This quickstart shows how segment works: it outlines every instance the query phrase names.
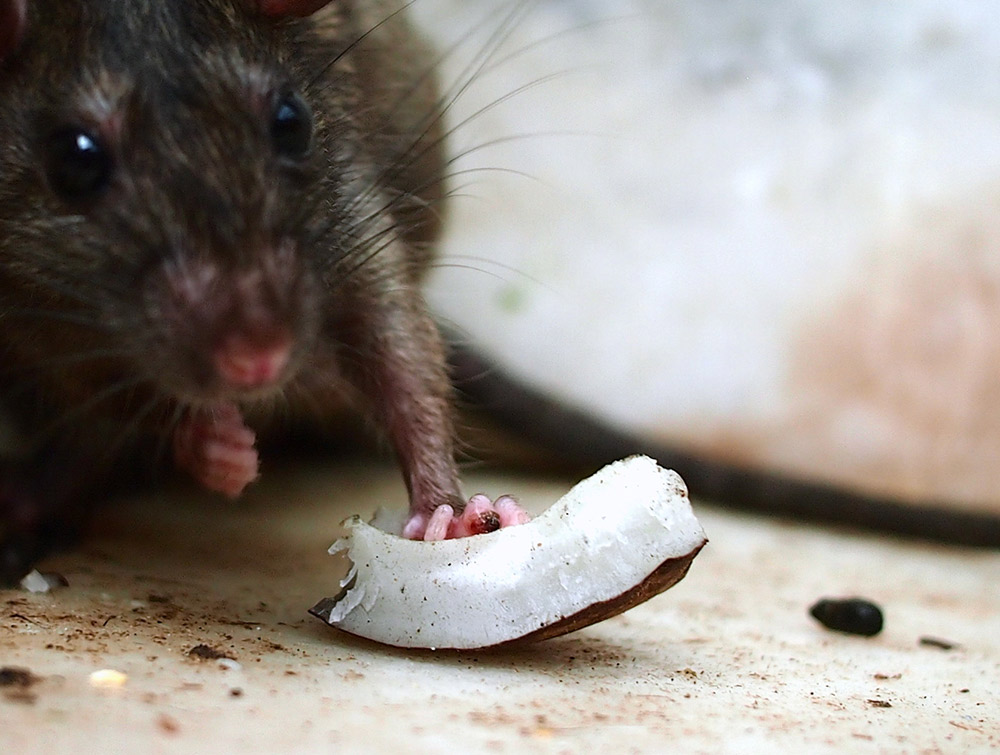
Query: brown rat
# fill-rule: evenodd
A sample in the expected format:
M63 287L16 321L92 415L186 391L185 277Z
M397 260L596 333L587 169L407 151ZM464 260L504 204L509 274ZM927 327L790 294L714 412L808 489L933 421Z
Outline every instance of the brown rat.
M442 103L434 86L434 58L389 0L171 0L146 6L123 0L0 0L0 390L0 413L12 417L25 441L0 464L0 580L17 579L49 544L74 530L88 502L124 473L114 459L134 448L152 458L171 448L178 463L211 489L235 496L257 475L256 433L270 416L307 415L322 424L347 404L369 411L398 453L412 501L411 536L465 534L487 521L518 522L506 499L491 505L479 498L455 521L450 511L463 509L453 455L451 397L441 340L419 292L443 215ZM996 519L969 521L952 512L919 510L651 447L526 390L469 352L455 351L456 373L464 391L524 436L587 466L642 450L682 472L694 492L741 507L994 546L1000 539Z
M44 535L72 520L69 511L103 485L110 454L150 436L173 448L177 462L210 488L234 497L258 474L255 434L245 419L273 413L333 416L347 403L370 412L398 455L411 500L410 537L444 537L463 507L454 457L451 391L440 337L419 292L442 215L441 107L435 86L433 57L390 0L174 0L144 5L125 0L0 0L0 349L0 396L28 442L19 461L7 464L0 482L0 538L7 538L5 577L16 577L42 552Z

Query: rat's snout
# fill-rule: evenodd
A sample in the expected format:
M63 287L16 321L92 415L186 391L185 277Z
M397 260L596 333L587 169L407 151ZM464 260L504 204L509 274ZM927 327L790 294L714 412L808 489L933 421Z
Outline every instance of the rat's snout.
M242 264L226 264L212 258L190 259L165 264L152 287L150 311L161 318L159 328L165 343L164 355L169 366L157 378L165 390L195 400L259 398L279 389L293 377L311 332L307 288L300 271L296 254L288 249L267 249Z
M292 348L292 336L286 329L279 329L272 334L256 334L249 336L239 333L228 335L215 349L213 358L218 377L225 386L236 390L264 388L279 383L291 360Z

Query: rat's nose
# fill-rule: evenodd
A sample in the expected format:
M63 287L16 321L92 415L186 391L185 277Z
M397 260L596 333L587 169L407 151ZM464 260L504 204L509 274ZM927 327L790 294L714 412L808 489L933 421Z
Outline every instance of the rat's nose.
M214 363L218 376L227 387L238 389L260 388L275 384L279 381L288 365L291 357L292 340L289 335L282 333L262 342L254 341L240 335L229 336L214 352Z

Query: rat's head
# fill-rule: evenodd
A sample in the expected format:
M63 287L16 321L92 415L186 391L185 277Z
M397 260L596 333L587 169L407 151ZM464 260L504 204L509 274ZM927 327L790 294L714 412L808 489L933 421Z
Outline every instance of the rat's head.
M349 109L358 100L354 70L335 59L352 40L335 38L344 11L319 0L167 0L142 4L131 0L0 0L0 288L8 302L3 331L22 326L36 345L54 337L47 329L74 329L73 337L59 339L116 359L121 373L139 373L166 395L194 402L252 398L277 390L307 357L321 328L316 305L330 261L342 251L334 232L352 165L362 150Z

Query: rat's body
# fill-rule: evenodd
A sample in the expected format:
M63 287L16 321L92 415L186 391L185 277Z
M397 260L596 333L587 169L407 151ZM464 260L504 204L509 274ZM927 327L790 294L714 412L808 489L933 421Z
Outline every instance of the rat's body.
M6 577L16 577L40 552L40 537L63 526L102 483L115 452L150 437L208 488L234 496L257 476L257 454L249 417L306 415L320 424L350 403L371 413L397 453L411 497L410 536L420 537L442 503L462 511L453 447L450 389L441 341L419 292L441 216L442 176L439 111L431 56L389 2L294 3L247 0L175 0L147 5L118 0L0 0L5 35L0 35L0 335L2 400L27 443L0 479L0 535L6 542Z
M514 523L522 516L506 499L492 506L478 495L463 513L453 453L451 393L441 340L419 293L442 218L441 110L445 107L434 86L435 59L388 0L324 3L311 0L172 0L147 7L124 0L0 0L0 413L14 420L22 441L0 468L0 579L15 579L123 473L116 459L134 449L147 462L170 457L209 488L234 497L257 476L256 430L300 417L323 427L349 405L369 413L395 449L411 494L410 537L467 534L475 521ZM514 381L474 379L492 369L456 351L461 387L511 424L588 466L643 449L684 474L695 493L738 505L945 538L996 544L996 522L918 520L884 502L656 449L518 389Z

